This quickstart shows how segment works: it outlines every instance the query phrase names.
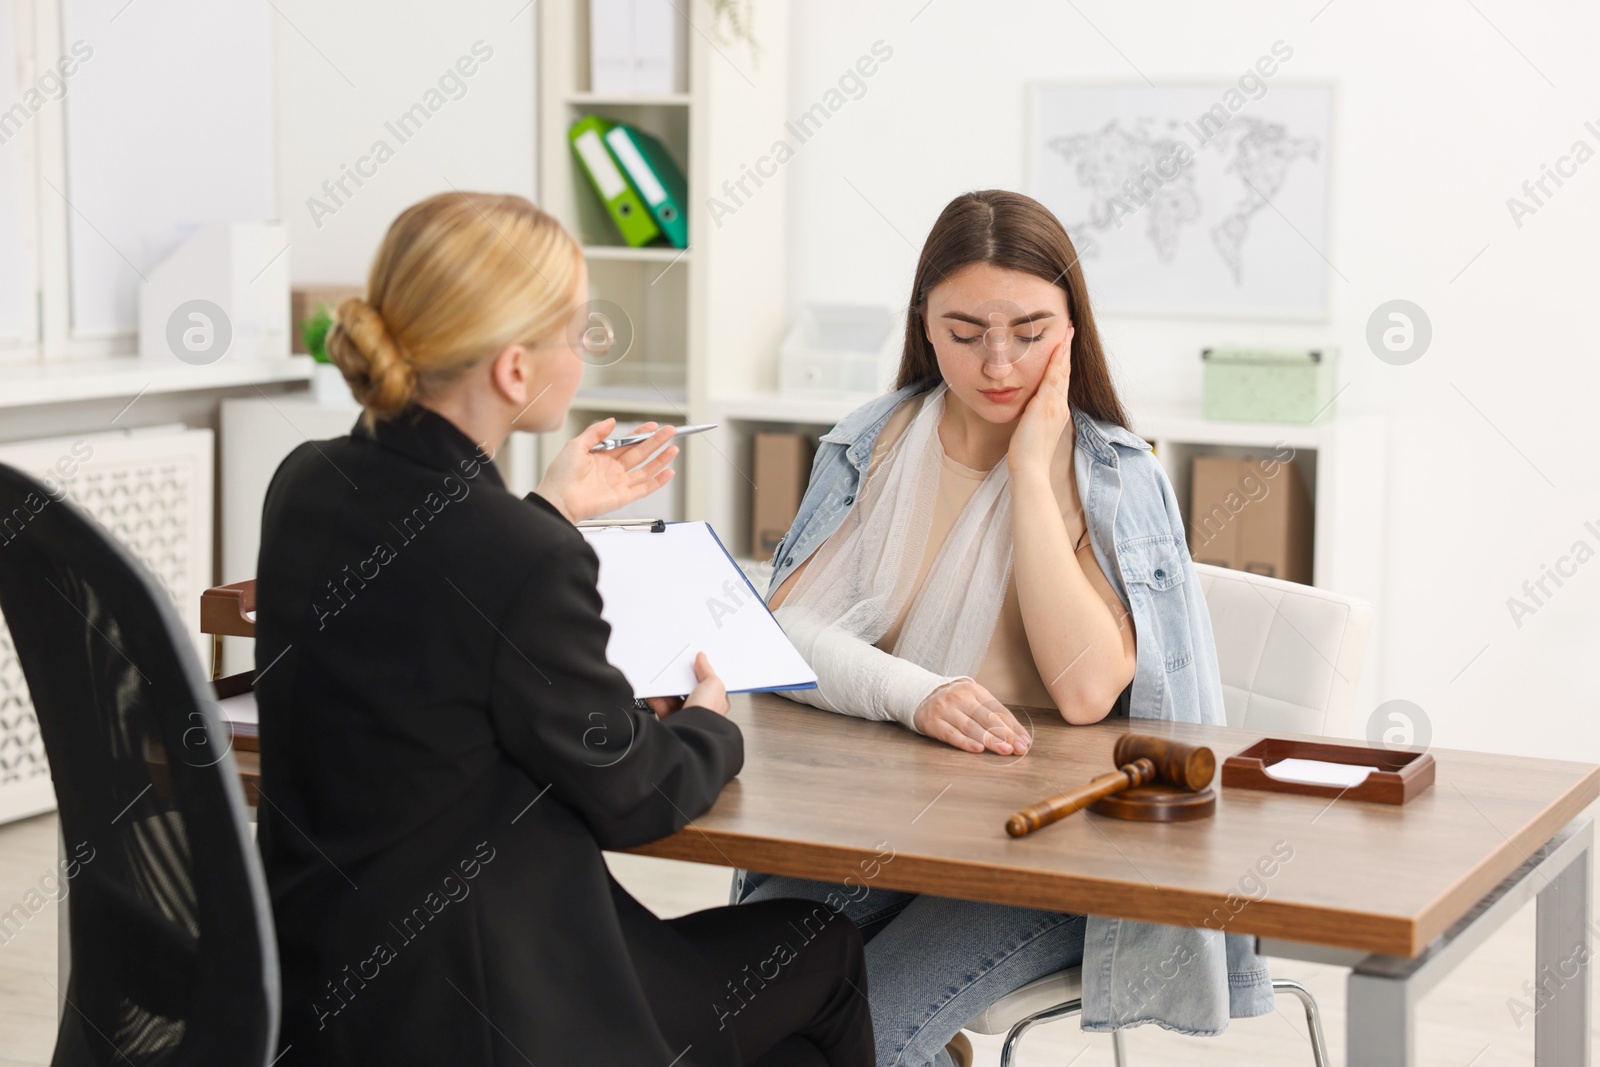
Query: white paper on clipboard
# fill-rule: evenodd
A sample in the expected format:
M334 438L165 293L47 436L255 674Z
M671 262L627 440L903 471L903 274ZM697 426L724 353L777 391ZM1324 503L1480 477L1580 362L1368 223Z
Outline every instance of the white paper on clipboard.
M646 525L580 527L599 559L598 588L603 601L602 616L612 627L606 655L631 683L636 698L685 695L696 685L693 664L697 652L703 651L730 693L813 688L817 678L706 521L668 522L659 533Z

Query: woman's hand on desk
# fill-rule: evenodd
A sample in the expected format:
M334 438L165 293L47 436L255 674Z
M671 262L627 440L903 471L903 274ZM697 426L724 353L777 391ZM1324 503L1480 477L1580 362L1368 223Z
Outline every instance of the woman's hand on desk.
M654 421L641 424L633 433L656 431L646 440L624 448L590 453L590 448L605 438L615 426L615 418L607 418L591 425L565 445L552 460L535 491L574 522L612 511L635 501L666 485L675 472L668 466L679 452L678 446L666 443L675 433L675 426L658 427ZM645 462L659 448L660 454Z
M1031 738L1011 712L984 687L973 681L961 680L937 689L923 700L913 715L913 722L921 733L970 752L992 751L1002 755L1025 754L1031 744Z
M685 697L661 697L645 698L659 719L686 706L699 706L726 716L729 711L729 701L724 684L711 667L704 651L697 653L694 665L698 685Z

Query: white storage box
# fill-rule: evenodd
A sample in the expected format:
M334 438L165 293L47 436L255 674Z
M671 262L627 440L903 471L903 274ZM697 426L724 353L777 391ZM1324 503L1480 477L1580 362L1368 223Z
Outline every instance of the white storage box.
M817 305L808 305L783 340L779 352L779 387L781 392L807 395L878 394L888 390L898 369L903 344L904 315L880 305Z
M688 92L688 20L676 0L589 0L590 92L599 95L650 95Z
M139 289L139 354L144 357L203 365L219 361L289 356L290 352L290 257L283 252L288 242L286 225L281 222L243 223L205 223L152 269Z

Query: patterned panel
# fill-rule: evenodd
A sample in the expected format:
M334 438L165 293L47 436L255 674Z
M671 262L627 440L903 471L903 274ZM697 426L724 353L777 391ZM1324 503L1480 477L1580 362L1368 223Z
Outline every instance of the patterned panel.
M198 599L211 578L212 506L212 433L173 428L173 432L87 435L77 438L0 445L0 461L67 487L68 497L106 526L159 580L196 640L197 651L205 647L198 635ZM0 616L0 823L53 807L48 764L27 689L4 618Z
M197 463L194 457L182 457L173 461L87 467L70 484L70 497L96 518L158 578L171 596L174 607L179 610L197 600L203 588L196 585L190 566L193 493Z
M48 767L28 692L17 662L9 631L0 619L0 797L9 785L48 775Z

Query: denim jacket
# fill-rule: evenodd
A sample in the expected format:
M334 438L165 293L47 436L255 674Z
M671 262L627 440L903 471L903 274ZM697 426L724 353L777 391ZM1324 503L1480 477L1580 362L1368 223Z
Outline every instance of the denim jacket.
M1210 618L1187 548L1183 524L1173 489L1149 444L1128 430L1074 409L1074 468L1094 555L1134 620L1137 653L1135 675L1112 714L1195 723L1224 724L1225 717ZM1270 976L1254 952L1254 938L1212 930L1088 916L1083 964L1082 1029L1101 1032L1150 1021L1189 1034L1220 1034L1230 1017L1255 1016L1273 1009ZM938 385L934 376L876 398L853 411L821 438L799 513L776 549L767 597L839 526L860 490L878 433L900 401Z

